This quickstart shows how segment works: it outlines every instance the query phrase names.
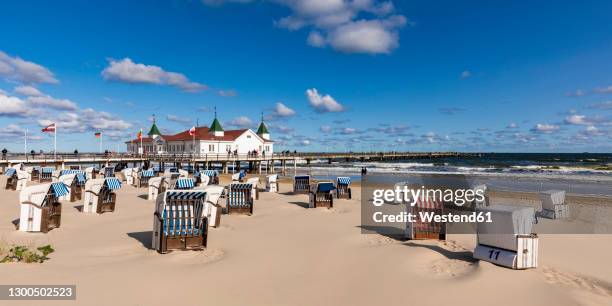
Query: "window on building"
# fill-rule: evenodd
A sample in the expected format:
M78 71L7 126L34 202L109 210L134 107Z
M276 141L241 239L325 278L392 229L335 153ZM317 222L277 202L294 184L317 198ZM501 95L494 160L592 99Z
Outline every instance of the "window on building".
M209 144L209 152L214 152L215 151L214 148L215 148L214 144Z

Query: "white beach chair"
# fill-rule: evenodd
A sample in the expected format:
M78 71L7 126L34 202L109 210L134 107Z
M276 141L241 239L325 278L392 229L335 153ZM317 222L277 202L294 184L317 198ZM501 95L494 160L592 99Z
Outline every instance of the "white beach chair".
M209 176L202 173L200 173L200 186L205 186L209 185L211 178Z
M259 200L259 191L258 187L259 181L259 177L250 177L252 178L248 178L246 182L248 184L252 184L252 198L258 200Z
M26 187L29 180L30 176L27 171L16 168L11 167L6 170L4 174L7 178L5 189L10 190L15 190L19 191Z
M68 193L68 188L60 182L35 185L27 187L22 190L19 197L21 206L19 224L19 231L28 232L43 232L45 233L54 228L59 228L61 221L61 205L58 198Z
M53 177L53 173L55 170L55 168L51 167L41 167L40 170L39 177L39 181L40 183L47 182L51 182Z
M95 177L95 168L93 167L87 167L85 170L86 178L87 180L94 179Z
M121 188L121 183L117 178L113 177L108 178L88 180L85 186L85 191L84 204L82 212L87 213L96 213L101 214L105 212L112 212L115 210L116 202L116 195L114 191Z
M165 253L171 250L177 249L182 250L200 250L206 248L208 235L208 220L204 214L204 206L207 200L207 192L200 190L168 190L158 196L156 203L156 209L154 213L153 220L152 247L160 253Z
M209 179L209 184L215 185L219 184L219 175L218 171L209 169L201 171L200 172L208 176L210 180Z
M233 183L239 182L240 178L240 174L239 172L237 173L232 174L231 178Z
M542 204L542 210L539 214L540 216L551 219L566 219L570 217L569 205L565 203L565 196L566 194L564 190L549 190L538 193Z
M122 173L125 180L125 183L129 185L134 185L134 179L138 172L138 168L126 168L120 171Z
M485 184L480 184L471 188L475 193L479 191L483 193L485 198L480 201L477 199L474 200L473 203L474 208L477 208L489 206L488 186Z
M533 207L521 206L497 205L493 205L486 207L477 209L477 212L490 213L492 222L477 222L477 241L478 245L474 251L474 258L477 259L491 262L495 264L514 269L519 269L536 268L538 263L538 236L532 232L535 215L535 211Z
M52 176L51 181L54 182L58 182L59 180L59 176L60 178L61 172L63 170L55 170L52 172Z
M77 174L74 173L70 174L65 174L60 176L57 180L62 183L65 184L68 188L68 193L67 193L59 198L62 201L70 201L71 199L71 190L74 182L75 185L76 183L76 175Z
M165 191L165 187L164 180L167 178L163 177L153 177L148 180L148 200L156 200L158 195L164 192Z
M185 170L181 169L178 169L179 177L185 178L189 177L189 172Z
M209 185L207 186L199 186L194 188L194 190L200 190L205 191L208 195L205 207L204 208L204 213L207 217L209 226L215 227L215 228L220 226L222 211L222 206L218 202L225 189L224 187L215 185Z
M278 184L277 180L278 176L277 174L272 174L274 175L268 175L266 178L266 191L269 192L278 192Z

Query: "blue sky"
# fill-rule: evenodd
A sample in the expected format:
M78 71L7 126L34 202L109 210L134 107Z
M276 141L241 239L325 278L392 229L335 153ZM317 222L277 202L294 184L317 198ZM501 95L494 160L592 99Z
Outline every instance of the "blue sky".
M263 111L278 149L306 151L325 150L438 150L518 152L612 152L612 4L608 1L571 2L523 1L500 2L480 1L273 0L265 1L233 0L177 1L61 1L26 1L0 4L0 71L0 145L14 151L23 151L23 130L29 130L29 149L50 151L53 141L39 129L53 120L59 123L59 150L97 151L98 145L93 132L102 132L104 149L126 148L121 142L134 137L140 128L147 129L154 113L163 132L178 132L195 124L210 125L215 105L224 128L256 127Z

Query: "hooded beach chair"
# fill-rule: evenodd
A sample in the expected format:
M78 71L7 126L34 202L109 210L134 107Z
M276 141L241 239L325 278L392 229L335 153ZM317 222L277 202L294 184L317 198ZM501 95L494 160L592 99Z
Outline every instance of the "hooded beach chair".
M446 240L446 225L445 223L423 220L420 217L421 214L427 214L442 215L444 212L444 203L435 199L428 198L422 199L419 198L413 206L412 204L412 200L407 203L405 203L407 208L407 213L417 216L415 222L411 222L407 221L404 230L404 238L411 240L423 240L427 239L442 240Z
M82 189L85 184L85 173L81 170L77 170L71 169L69 170L61 170L58 180L68 186L69 190L69 194L63 196L60 200L69 200L70 202L74 202L82 199Z
M59 176L60 178L61 172L64 170L54 170L52 173L52 180L50 181L54 182L58 182L59 180Z
M33 166L35 167L27 167L27 170L30 174L30 180L32 181L41 179L40 178L40 173L41 167L37 166Z
M207 192L207 200L205 204L204 210L204 214L208 219L209 226L216 227L220 226L222 211L222 206L218 203L221 196L222 196L225 189L224 187L215 185L210 185L206 186L199 186L194 188L194 190L199 190Z
M310 176L308 175L301 175L299 176L294 176L293 189L293 193L296 194L302 193L307 195L310 191Z
M101 172L103 173L105 178L114 177L115 168L110 166L107 166L103 168Z
M489 202L488 187L486 184L480 184L473 187L472 186L472 190L476 193L477 192L481 192L484 194L484 198L480 201L476 198L473 202L473 208L479 208L489 206Z
M6 177L6 182L5 189L8 190L17 190L18 180L19 182L18 175L18 169L11 167L12 168L7 168L4 174L7 178Z
M252 178L248 178L246 182L248 184L252 184L252 198L259 200L259 188L258 190L259 178L257 177L250 177Z
M253 214L253 209L252 184L240 183L231 183L228 187L228 191L226 197L226 209L228 214L236 213L239 214Z
M352 197L352 192L350 186L351 181L350 177L337 177L336 182L336 194L337 198L344 198L351 199Z
M21 205L19 224L19 231L28 232L41 232L45 233L52 229L60 227L61 219L61 204L58 199L69 192L67 186L60 182L55 182L30 186L23 189L20 193L20 207Z
M170 250L200 250L206 248L208 235L208 220L203 212L205 203L207 200L207 192L200 190L168 190L158 196L153 221L152 247L160 253L166 253Z
M85 170L86 178L88 180L97 178L96 177L96 172L97 172L95 168L93 167L87 167Z
M138 173L136 178L134 181L134 186L139 188L148 186L151 179L155 177L155 173L154 170L150 169L148 170L143 170L139 172Z
M277 174L272 174L274 175L268 175L266 178L266 191L269 192L278 192L278 184L277 180L278 176Z
M309 208L324 207L333 208L333 192L335 188L333 182L318 182L315 186L312 191L309 192Z
M126 168L122 170L121 170L120 174L121 173L126 184L129 185L135 185L135 179L138 174L139 173L138 168Z
M550 219L568 219L570 216L569 204L565 204L565 196L566 194L564 190L547 190L539 193L539 197L541 201L542 210L538 214L539 216Z
M232 174L231 178L233 183L236 183L240 181L240 173L235 173L233 174Z
M519 269L536 268L538 263L538 235L532 232L535 218L535 211L533 207L523 206L497 205L490 205L490 206L476 209L476 212L481 212L485 214L489 214L492 222L479 222L476 224L477 230L477 246L474 251L473 258L486 261L499 265L514 269Z
M40 170L39 181L40 183L47 182L51 182L53 179L53 173L55 170L55 168L49 167L42 167Z
M189 176L189 172L185 170L181 169L178 169L179 177L186 178Z
M185 190L192 189L195 187L195 183L194 179L190 178L178 178L175 180L171 180L171 184L169 189L181 190Z
M157 196L165 191L166 189L165 177L153 177L148 180L148 200L156 200Z
M202 172L210 178L209 184L212 185L218 185L219 183L219 174L217 170L203 170Z
M115 210L116 202L116 195L114 191L121 188L121 182L115 177L88 180L85 186L85 193L83 211L85 213L96 213L101 214L105 212L112 212Z
M57 182L61 182L62 183L68 188L68 193L65 194L60 197L59 198L60 201L71 201L72 195L73 184L76 185L76 179L75 181L76 174L65 174L60 176L57 180Z
M195 175L196 184L199 186L208 186L211 180L210 176L207 175L202 172L197 172Z

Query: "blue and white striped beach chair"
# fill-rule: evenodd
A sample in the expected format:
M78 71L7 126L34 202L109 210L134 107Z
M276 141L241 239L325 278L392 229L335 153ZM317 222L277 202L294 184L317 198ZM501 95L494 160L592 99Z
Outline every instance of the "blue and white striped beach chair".
M352 197L352 192L350 186L351 181L350 177L337 177L336 182L336 194L337 198L346 198L351 199Z
M18 180L17 169L13 168L7 168L4 174L7 178L7 179L5 187L6 190L16 190Z
M301 193L306 194L308 194L310 190L310 176L308 175L301 175L297 176L294 176L293 193L297 194Z
M53 173L55 170L55 168L51 167L42 167L40 170L39 181L40 183L47 182L51 182L53 178Z
M238 183L233 183L228 186L228 192L226 198L226 209L228 214L236 213L241 214L253 214L253 205L254 203L252 195L252 184Z
M209 185L218 185L219 183L219 174L217 170L213 170L207 169L208 170L203 170L203 173L208 176L210 177Z
M112 177L114 177L115 168L114 167L106 166L108 167L104 167L102 173L103 173L105 178Z
M204 206L207 199L207 192L199 190L168 190L158 196L156 204L156 210L154 214L154 219L152 239L152 246L160 253L166 253L170 250L178 249L180 250L195 249L200 250L206 248L207 244L208 230L208 220L204 214Z
M332 193L335 188L333 182L318 182L313 190L309 194L309 208L324 207L333 208L333 193Z
M61 221L61 205L59 198L69 193L68 187L64 184L60 182L55 182L30 186L23 189L20 193L20 203L21 207L19 223L19 231L30 232L41 232L45 233L52 229L60 227Z
M154 170L150 169L148 170L143 170L138 173L138 177L137 178L134 182L136 187L148 187L149 181L151 178L156 176Z

